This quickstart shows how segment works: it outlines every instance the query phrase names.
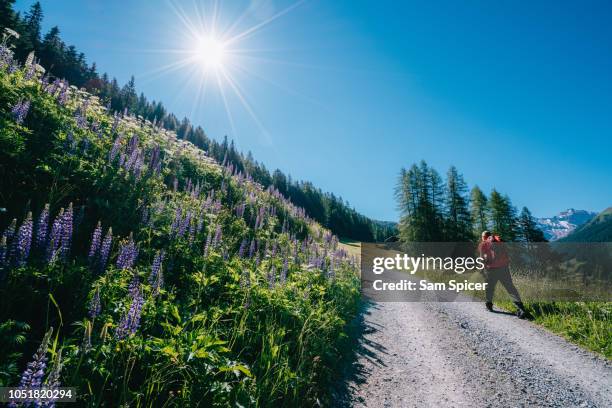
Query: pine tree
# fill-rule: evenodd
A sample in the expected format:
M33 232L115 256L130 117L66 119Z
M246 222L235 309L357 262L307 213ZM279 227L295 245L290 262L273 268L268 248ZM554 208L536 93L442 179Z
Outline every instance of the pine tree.
M121 98L124 110L127 107L128 112L132 113L136 111L135 110L137 105L137 96L135 84L135 79L132 75L129 81L122 89L121 92Z
M518 225L518 240L526 242L544 242L546 241L545 237L543 233L537 226L536 221L527 207L523 207L517 223Z
M418 165L414 165L408 170L401 171L396 190L396 196L401 214L399 229L402 240L417 242L434 242L443 240L443 194L444 190L440 175L423 161Z
M486 196L478 186L475 186L471 191L470 210L472 222L474 229L474 234L476 237L480 237L481 233L489 228L489 215L488 200Z
M43 18L43 14L41 5L38 1L33 4L28 12L27 12L23 21L22 29L22 33L18 50L20 54L26 55L31 51L40 49L41 37L41 26Z
M12 8L15 1L13 0L0 0L0 32L5 28L16 29L16 22L15 15Z
M469 241L473 239L471 218L468 206L469 200L467 196L468 189L463 177L457 170L455 166L451 166L447 173L446 198L446 210L447 220L446 218L445 240L457 242Z
M504 241L515 241L517 235L516 212L508 196L503 196L493 188L489 201L489 206L491 214L491 225L493 232L501 236Z

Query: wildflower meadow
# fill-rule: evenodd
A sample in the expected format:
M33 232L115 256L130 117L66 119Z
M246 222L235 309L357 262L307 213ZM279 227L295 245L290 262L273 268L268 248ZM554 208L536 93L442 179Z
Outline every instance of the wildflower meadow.
M346 327L356 314L359 296L358 263L342 249L336 238L273 188L265 189L230 161L216 162L206 152L154 123L124 112L111 112L98 98L47 74L33 55L24 62L17 61L10 46L12 33L6 30L0 49L0 185L3 207L0 222L0 386L77 387L77 406L278 406L315 405L325 400L347 342ZM39 402L35 406L53 406L54 402Z

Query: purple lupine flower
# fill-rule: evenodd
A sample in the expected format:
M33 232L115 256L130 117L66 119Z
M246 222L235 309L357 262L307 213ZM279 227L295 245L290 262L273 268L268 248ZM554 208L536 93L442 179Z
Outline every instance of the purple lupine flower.
M124 339L131 335L135 334L139 327L140 323L142 309L144 305L144 299L140 288L140 284L137 284L130 293L131 301L130 307L119 323L115 335L118 340Z
M118 127L120 118L117 112L115 112L113 116L113 123L111 129L111 134L114 134ZM108 109L110 109L110 103L109 101Z
M28 81L32 79L34 76L36 72L36 65L34 61L26 66L26 69L24 75L24 80Z
M46 387L52 390L56 390L60 385L60 374L63 366L61 356L61 349L58 353L57 358L52 370L47 379ZM55 408L56 399L52 398L41 404L46 408ZM91 347L90 337L88 337L89 341L89 347ZM90 331L86 330L86 334Z
M86 114L89 102L88 100L85 100L80 107L78 107L76 111L74 116L76 123L77 127L81 129L85 129L87 126L87 119Z
M154 258L153 263L151 269L151 273L149 276L149 282L152 286L153 285L157 279L157 276L161 269L163 261L164 255L165 255L163 250L157 252Z
M2 269L7 265L8 257L8 250L6 246L6 238L7 237L3 236L0 239L0 269ZM0 280L2 280L2 275L0 275Z
M282 268L280 277L281 285L285 285L288 269L288 258L286 255L284 258L283 264L283 268Z
M5 243L5 248L4 259L7 264L10 262L14 255L16 248L14 240L16 229L16 223L17 221L15 217L9 225L2 234L2 238Z
M170 229L171 233L175 233L178 229L180 225L180 223L182 219L182 208L178 205L175 211L175 215L172 223Z
M246 206L244 202L236 207L236 215L238 218L242 218L244 214L245 208Z
M72 238L73 228L73 206L70 202L68 209L64 213L62 219L62 227L60 255L62 260L66 261L67 258L70 251Z
M54 263L57 258L58 249L60 248L62 233L62 223L64 212L64 208L61 208L60 211L54 220L52 224L51 230L47 247L47 261L49 264Z
M246 250L247 242L247 238L243 239L239 248L238 255L239 258L243 258Z
M217 248L221 243L222 235L221 226L219 225L217 225L212 245L213 248Z
M256 243L255 239L252 239L250 244L249 251L249 258L250 260L253 256L256 249Z
M48 230L49 214L49 204L45 204L45 206L42 211L40 215L37 223L36 234L36 247L40 249L44 248L46 246L46 242Z
M57 98L59 104L63 106L67 105L69 93L68 92L69 85L68 85L67 81L63 80L59 83L60 88L60 92Z
M276 267L273 265L268 273L268 278L269 288L272 289L274 288L276 281Z
M94 261L95 256L99 249L100 248L102 231L101 223L102 222L98 221L97 225L92 235L91 243L90 248L88 255L90 262Z
M12 108L11 112L17 124L22 124L26 117L29 111L30 107L30 101L28 100L21 100Z
M95 319L100 314L101 310L100 290L101 289L97 288L90 302L88 314L91 319Z
M29 212L26 218L20 227L17 234L17 252L16 261L17 265L21 266L25 266L30 251L31 245L33 224L32 221L32 214L33 213Z
M188 210L186 214L184 219L180 222L179 228L177 234L178 237L182 237L185 233L189 224L190 224L191 220L191 211Z
M208 256L209 252L211 248L212 239L212 235L210 231L209 231L207 235L207 237L204 248L204 254L203 254L205 257Z
M334 258L331 258L328 269L327 274L328 279L333 280L335 279L335 263Z
M124 164L127 157L124 152L121 152L119 156L119 167L123 167Z
M113 162L117 156L121 147L122 135L118 135L113 143L113 147L112 145L110 152L109 150L109 163Z
M151 157L149 163L149 170L154 174L159 173L161 169L161 150L159 144L158 144L156 145L155 145L151 153Z
M52 326L46 333L37 351L34 355L32 361L27 364L27 368L23 373L19 384L19 388L40 388L46 367L47 359L47 351L51 335L53 331Z
M1 236L6 237L6 241L11 241L15 235L15 232L17 228L17 218L13 218L13 219L9 225L4 231Z
M106 266L109 256L113 238L112 237L112 228L109 228L100 248L98 266L99 270L102 271L106 268Z
M122 269L126 269L131 268L134 264L138 255L138 248L134 242L131 232L129 238L121 244L118 257L116 263L117 268Z
M163 275L162 266L165 254L163 250L160 250L156 255L153 262L152 269L151 273L149 277L149 282L154 288L153 294L157 295L162 287L164 282Z

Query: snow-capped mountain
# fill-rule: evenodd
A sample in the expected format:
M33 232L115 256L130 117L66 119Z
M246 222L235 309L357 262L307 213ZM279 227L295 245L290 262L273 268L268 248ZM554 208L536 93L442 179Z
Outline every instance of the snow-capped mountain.
M538 218L538 226L544 233L547 240L554 241L565 237L568 235L580 226L588 222L595 217L597 213L584 210L578 210L571 208L556 215L550 218Z

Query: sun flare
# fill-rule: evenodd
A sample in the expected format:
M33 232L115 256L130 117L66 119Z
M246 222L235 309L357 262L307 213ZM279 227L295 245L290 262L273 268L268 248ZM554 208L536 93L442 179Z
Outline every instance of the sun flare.
M204 35L198 37L194 43L192 51L194 59L206 70L213 69L222 69L227 56L227 50L225 44L219 39L213 36L208 36Z

